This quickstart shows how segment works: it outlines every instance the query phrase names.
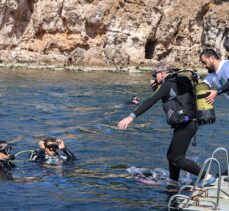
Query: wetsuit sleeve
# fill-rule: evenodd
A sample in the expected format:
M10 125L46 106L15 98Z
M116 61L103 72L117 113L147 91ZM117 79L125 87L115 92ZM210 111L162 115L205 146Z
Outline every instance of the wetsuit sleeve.
M31 159L31 160L36 161L37 161L41 162L45 160L45 150L43 149L39 149L37 150L36 150L34 154Z
M0 171L3 171L4 169L4 162L2 161L0 161Z
M67 157L66 161L72 161L76 160L76 158L74 154L67 148L65 147L66 148L62 149L62 151Z
M229 92L229 78L228 80L221 88L217 89L217 95L219 95L226 92Z
M0 163L0 171L5 172L9 171L16 166L16 165L11 162L8 160L1 160Z
M167 82L164 82L154 93L152 96L147 99L131 113L130 116L133 118L137 117L145 112L150 108L158 101L162 99L164 97L168 95L170 87L169 86Z
M9 164L10 168L15 168L17 166L15 164L10 161L9 160Z

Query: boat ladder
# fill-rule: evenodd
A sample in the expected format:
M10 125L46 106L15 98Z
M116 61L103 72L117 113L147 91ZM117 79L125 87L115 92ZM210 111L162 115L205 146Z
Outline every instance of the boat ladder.
M210 158L206 159L196 180L194 185L186 185L182 187L181 188L178 193L171 197L168 204L168 210L175 209L183 209L188 208L190 200L194 200L195 196L194 193L197 191L201 191L202 189L198 187L198 184L200 184L200 181L205 169L207 168L204 178L202 182L203 186L206 180L206 176L210 171L212 165L212 161L216 163L218 167L218 181L216 199L216 203L213 203L213 207L212 210L219 210L219 206L220 192L222 192L229 197L229 196L226 192L221 189L221 167L219 162L215 157L215 155L219 152L224 152L226 156L228 178L229 180L229 164L228 153L226 149L221 147L220 148L215 149ZM188 189L192 191L191 192L189 196L182 194L183 191ZM207 187L203 189L205 192ZM197 200L196 206L198 206L198 202ZM176 204L176 206L175 206L171 204ZM228 183L228 188L229 186L229 181Z

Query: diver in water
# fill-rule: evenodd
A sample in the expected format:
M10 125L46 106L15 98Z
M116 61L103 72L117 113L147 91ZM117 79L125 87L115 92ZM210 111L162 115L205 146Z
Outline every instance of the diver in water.
M133 96L130 101L125 102L123 103L127 106L138 105L140 104L140 100L139 100L138 96Z
M15 156L12 154L11 153L12 147L8 145L6 141L0 141L0 172L3 173L7 173L15 167L15 164L10 161L13 160L15 159Z
M75 155L66 147L63 140L57 139L53 137L47 137L38 143L40 148L34 151L31 157L31 160L34 161L39 162L44 164L57 165L66 163L70 163L76 159Z

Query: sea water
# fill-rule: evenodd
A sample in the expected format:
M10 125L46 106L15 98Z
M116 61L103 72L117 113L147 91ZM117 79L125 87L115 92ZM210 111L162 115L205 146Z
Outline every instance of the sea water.
M152 108L134 121L126 131L118 131L116 127L119 120L130 114L134 107L126 107L122 104L134 95L139 96L141 102L153 93L149 86L150 73L107 73L59 72L27 70L15 71L2 70L0 74L0 122L1 140L7 140L13 147L13 152L36 149L38 145L39 138L46 135L58 137L64 139L66 145L78 158L74 164L70 165L53 167L44 167L28 161L30 151L19 154L15 162L17 168L13 170L11 178L1 178L0 183L1 204L0 210L119 210L167 210L167 204L171 194L159 186L147 185L137 181L125 170L133 166L140 168L154 169L161 168L168 172L168 166L166 158L166 153L171 139L172 131L166 122L160 101ZM212 125L205 125L199 128L196 147L190 146L186 156L196 160L200 165L210 155L216 147L224 147L228 149L229 101L220 95L215 102L217 121ZM218 155L220 160L224 162L223 166L225 170L225 160L222 155Z

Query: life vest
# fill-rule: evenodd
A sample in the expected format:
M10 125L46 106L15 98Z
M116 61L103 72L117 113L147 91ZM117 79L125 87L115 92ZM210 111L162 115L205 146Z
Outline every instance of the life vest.
M183 96L183 94L179 94L173 98L171 97L168 101L164 103L164 110L166 114L168 124L173 127L177 127L195 118L200 125L211 124L215 122L216 118L214 109L214 105L207 102L206 98L209 94L210 87L199 79L199 75L195 71L189 70L185 70L175 69L174 68L175 72L170 74L170 77L175 78L174 75L178 79L178 83L182 81L178 75L179 73L186 72L192 72L193 85L189 79L189 83L186 83L187 81L183 84L179 90L183 87L187 89L187 85L189 88L194 90L195 97L195 105L193 105L193 96Z

